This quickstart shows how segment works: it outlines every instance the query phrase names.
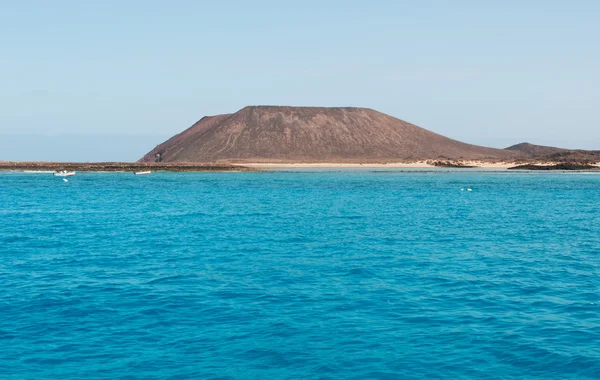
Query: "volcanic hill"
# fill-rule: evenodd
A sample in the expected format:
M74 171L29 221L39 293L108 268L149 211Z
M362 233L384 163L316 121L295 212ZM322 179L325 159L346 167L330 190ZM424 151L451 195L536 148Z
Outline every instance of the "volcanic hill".
M565 162L600 162L600 150L568 149L553 147L530 144L531 143L521 143L505 148L508 150L521 154L526 157L530 157L540 161Z
M510 160L521 156L522 152L491 148L468 144L451 139L372 109L346 107L340 108L265 106L249 106L235 113L202 118L190 128L161 144L142 158L140 162L210 162L221 161L234 162L341 162L357 163L364 162L397 162L411 160L444 159L461 160Z

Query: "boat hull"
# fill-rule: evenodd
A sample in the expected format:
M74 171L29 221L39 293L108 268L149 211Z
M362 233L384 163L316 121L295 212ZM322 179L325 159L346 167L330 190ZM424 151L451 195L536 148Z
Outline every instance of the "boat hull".
M61 177L70 177L75 176L76 172L54 172L54 176Z

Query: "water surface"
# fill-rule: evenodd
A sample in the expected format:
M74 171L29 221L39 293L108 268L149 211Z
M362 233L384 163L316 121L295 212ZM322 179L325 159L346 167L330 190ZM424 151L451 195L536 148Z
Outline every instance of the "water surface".
M340 379L418 379L429 378L600 379L600 176L587 174L370 171L326 172L301 171L269 173L157 173L141 177L126 173L80 173L67 183L48 174L0 174L0 378L55 378Z

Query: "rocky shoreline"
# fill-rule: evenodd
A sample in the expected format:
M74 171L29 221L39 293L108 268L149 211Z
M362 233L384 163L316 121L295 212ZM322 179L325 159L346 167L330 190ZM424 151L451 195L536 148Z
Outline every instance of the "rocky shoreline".
M508 170L527 170L546 171L550 170L573 171L573 170L577 171L581 170L590 171L600 171L600 167L592 165L585 163L560 163L552 165L544 165L528 164L520 165L508 168Z
M50 162L0 162L0 171L60 171L65 170L70 171L93 172L126 172L149 171L190 172L218 172L241 171L260 171L257 169L236 165L216 163L132 163L112 162L90 163L72 163Z
M427 163L435 167L450 168L476 168L479 166L466 164L460 161L438 160L434 160L430 161L427 161Z

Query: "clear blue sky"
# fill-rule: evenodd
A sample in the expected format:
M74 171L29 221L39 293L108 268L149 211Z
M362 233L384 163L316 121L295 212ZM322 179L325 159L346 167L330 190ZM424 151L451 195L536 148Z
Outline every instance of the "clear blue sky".
M136 159L161 140L184 129L203 116L236 111L246 105L367 106L459 140L501 148L522 141L543 144L600 149L600 0L450 1L258 1L59 1L0 0L0 159L59 159L70 153L73 160L100 159ZM20 142L26 134L41 139L54 136L30 149ZM122 141L111 148L94 142L95 135Z

